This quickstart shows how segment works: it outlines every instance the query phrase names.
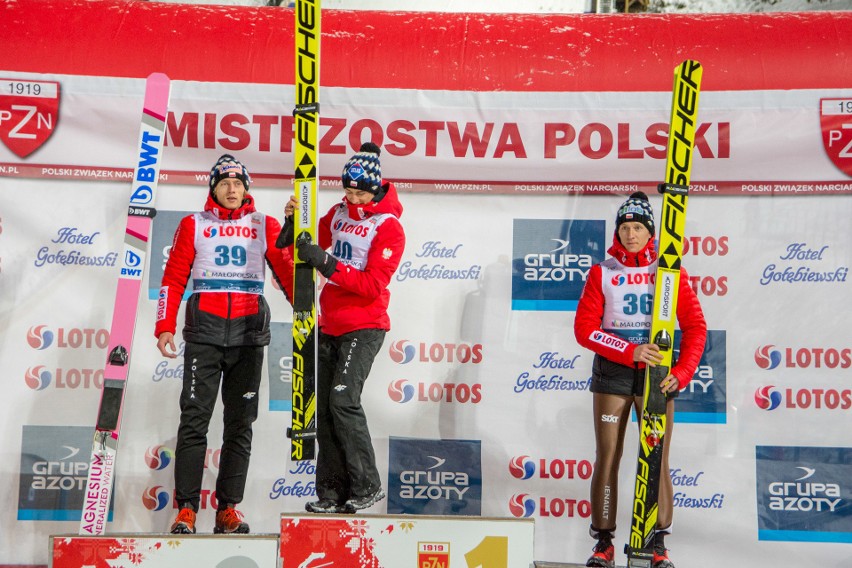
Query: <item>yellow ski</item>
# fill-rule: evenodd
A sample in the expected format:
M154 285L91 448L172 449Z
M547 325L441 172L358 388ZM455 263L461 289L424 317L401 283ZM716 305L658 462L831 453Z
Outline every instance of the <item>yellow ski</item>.
M653 313L650 337L660 348L664 360L655 367L646 367L643 408L640 420L640 438L630 537L625 550L628 556L628 568L652 568L653 549L658 510L659 483L666 428L666 397L658 386L669 373L673 363L673 345L687 205L701 80L703 70L699 62L687 59L675 68L665 179L657 188L663 195Z
M315 269L305 262L298 260L298 248L305 243L317 243L318 138L320 71L321 8L319 0L297 0L295 7L295 84L296 88L295 125L295 193L299 206L294 220L295 254L293 313L293 359L291 428L287 431L291 441L291 459L295 461L314 459L316 431L316 369L318 336L317 329L317 282Z

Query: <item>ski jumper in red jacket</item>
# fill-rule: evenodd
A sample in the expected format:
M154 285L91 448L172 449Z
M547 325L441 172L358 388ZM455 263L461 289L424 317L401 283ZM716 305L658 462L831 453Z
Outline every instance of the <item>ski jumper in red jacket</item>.
M591 268L575 316L574 330L577 342L595 353L592 372L593 411L596 446L596 458L591 487L592 520L590 533L599 541L587 566L609 567L613 561L612 536L615 530L618 496L618 472L631 405L641 415L645 365L661 362L658 346L649 342L657 256L653 238L654 230L653 212L645 193L636 192L619 208L613 243L608 252L612 256ZM680 353L668 375L658 387L668 394L666 443L664 447L658 503L659 507L656 568L665 568L671 563L667 557L663 539L672 529L673 491L668 462L675 397L692 379L703 352L706 336L706 322L696 294L690 285L688 274L681 268L676 319L681 331Z
M192 293L187 300L183 336L185 342L183 388L180 399L181 416L175 453L175 492L180 514L171 529L173 533L192 533L200 496L209 424L221 383L224 427L215 497L217 504L216 532L248 532L249 528L233 507L243 499L251 450L252 426L258 415L258 395L264 355L263 349L270 341L270 311L263 295L266 264L278 278L287 271L284 254L274 244L280 232L280 225L276 219L256 211L253 198L248 193L250 179L246 168L230 155L223 155L211 171L209 194L203 211L183 218L178 226L165 268L159 296L155 333L161 353L167 357L176 357L174 339L177 315L188 281L192 281Z
M388 312L390 297L389 284L401 260L405 244L405 236L400 220L403 209L393 183L382 182L379 160L380 149L374 144L366 143L345 165L342 178L346 196L320 219L318 229L318 245L299 246L300 258L313 266L328 279L320 294L319 336L317 380L317 432L318 450L316 470L317 500L305 504L308 511L318 513L349 513L370 507L384 497L365 412L361 404L361 394L373 362L390 327ZM293 198L285 210L285 215L291 214L296 202ZM285 220L284 235L289 230L289 220Z

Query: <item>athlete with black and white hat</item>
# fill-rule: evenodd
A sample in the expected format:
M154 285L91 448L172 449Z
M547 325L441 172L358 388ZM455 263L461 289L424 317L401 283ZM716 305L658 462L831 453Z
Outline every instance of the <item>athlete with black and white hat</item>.
M618 472L631 405L641 417L646 365L654 366L662 360L658 346L650 342L651 310L655 289L654 283L657 264L657 253L654 242L655 225L653 211L647 196L642 192L635 192L618 208L613 243L607 252L612 256L591 268L576 311L574 329L578 343L594 352L591 384L596 452L594 471L591 482L591 535L597 541L586 567L615 568L613 539L618 504ZM702 309L685 270L681 268L676 317L681 331L680 356L658 387L668 395L666 429L662 460L653 568L673 568L663 540L671 532L673 509L673 489L668 459L674 414L674 398L692 379L703 352L707 329Z

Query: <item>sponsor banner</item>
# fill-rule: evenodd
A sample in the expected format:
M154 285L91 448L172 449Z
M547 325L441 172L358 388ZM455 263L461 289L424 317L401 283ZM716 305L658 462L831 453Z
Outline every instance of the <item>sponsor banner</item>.
M388 444L388 512L405 514L480 515L482 500L482 467L481 444L478 440L436 440L390 437Z
M148 272L148 300L159 300L160 289L165 268L173 242L175 233L180 222L184 217L194 212L188 211L158 210L152 222L150 244L150 264ZM187 299L192 294L192 278L187 281L183 300ZM199 196L199 204L203 206L203 202Z
M293 366L292 359L292 322L278 322L272 321L270 325L271 340L266 352L266 360L269 382L269 410L290 412L292 408L292 370Z
M47 426L23 425L22 430L22 441L20 458L19 491L17 520L29 520L80 521L85 495L93 433L93 427L67 426ZM110 503L109 516L111 521L113 503Z
M320 515L299 515L283 514L281 518L280 557L282 568L309 568L325 566L359 566L363 568L392 568L407 566L422 568L485 567L528 568L533 565L534 524L531 520L481 517L450 518L446 517L395 515Z
M852 476L852 448L834 447L759 446L755 447L758 540L780 541L852 543L852 515L850 483Z
M708 329L705 347L694 376L685 389L681 391L675 403L675 423L708 423L723 424L727 423L727 331ZM675 333L675 361L679 355L681 333L678 329Z
M605 222L601 220L513 219L513 234L512 309L528 311L575 311L591 267L603 260L606 247Z
M184 568L188 566L230 566L244 568L266 568L276 566L278 553L278 535L246 535L239 538L222 539L210 536L196 536L182 539L173 535L163 536L148 536L137 534L113 534L108 537L87 537L72 535L58 535L50 537L51 568L80 568L84 566L105 566L145 568Z
M630 109L624 107L622 93L476 92L431 91L418 93L416 106L406 90L324 88L324 110L319 125L319 146L326 172L338 171L366 137L380 145L395 164L391 172L401 191L430 191L469 194L509 193L523 195L626 194L639 190L652 192L663 176L670 92L632 92ZM741 91L714 93L704 101L696 132L695 195L806 195L852 193L848 162L848 115L823 116L822 131L814 128L829 100L852 101L852 89L829 91ZM129 181L132 176L130 133L139 119L130 111L138 106L142 80L0 72L6 83L56 83L64 95L51 115L30 104L10 106L31 108L32 119L0 109L0 128L38 143L39 147L23 150L19 144L0 145L0 176L58 180ZM292 163L294 142L293 116L280 110L294 94L283 86L201 83L182 89L176 80L166 124L166 140L161 179L162 184L204 185L208 178L207 165L224 152L252 155L251 175L259 187L292 187L292 174L281 164ZM319 187L339 188L339 179L328 172ZM94 133L90 125L111 123L110 131ZM14 151L31 151L22 158Z

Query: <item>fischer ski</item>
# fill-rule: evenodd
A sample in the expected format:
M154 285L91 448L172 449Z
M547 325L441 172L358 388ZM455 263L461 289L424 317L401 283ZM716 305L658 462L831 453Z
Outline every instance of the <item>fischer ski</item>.
M632 519L629 544L624 547L628 557L628 568L651 568L658 512L659 485L666 428L666 396L659 388L660 383L668 375L673 363L673 345L687 205L701 80L703 71L701 64L687 59L675 68L667 154L665 183L659 184L658 191L664 195L660 225L659 248L650 337L659 347L663 359L656 367L646 367L642 415L640 419L640 435Z
M295 122L295 191L299 206L294 221L294 250L293 347L291 427L286 432L291 441L290 458L295 461L315 459L316 429L316 372L318 337L317 328L317 287L316 270L308 264L298 259L298 251L301 245L317 242L318 139L319 101L320 22L321 16L320 0L297 0L295 8L296 25L295 42L296 61L295 66L296 104L294 112Z
M127 380L141 284L147 255L147 249L152 220L156 213L154 206L164 142L165 122L170 91L170 80L165 74L154 73L147 78L146 83L136 163L132 180L124 242L124 247L111 324L103 386L91 454L79 531L80 535L104 535L109 518L124 393Z

